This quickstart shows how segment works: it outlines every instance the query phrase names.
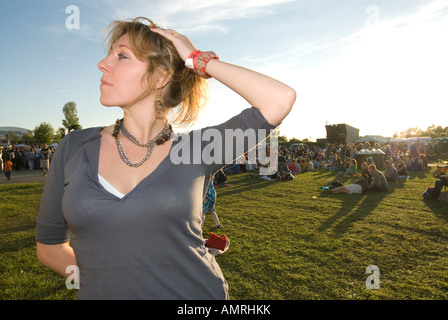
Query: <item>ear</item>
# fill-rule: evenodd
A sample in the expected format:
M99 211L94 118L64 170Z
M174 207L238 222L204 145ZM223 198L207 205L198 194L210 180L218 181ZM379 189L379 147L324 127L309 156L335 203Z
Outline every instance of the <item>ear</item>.
M164 72L163 73L159 79L156 83L156 89L163 89L170 81L172 77L172 73Z

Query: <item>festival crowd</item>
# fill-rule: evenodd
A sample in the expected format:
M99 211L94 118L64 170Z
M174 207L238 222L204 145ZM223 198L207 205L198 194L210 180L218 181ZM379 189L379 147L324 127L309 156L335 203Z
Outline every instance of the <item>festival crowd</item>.
M0 164L1 170L5 172L5 175L9 181L11 178L11 172L14 170L18 171L21 170L32 170L36 169L43 170L44 177L47 173L51 159L55 150L53 146L48 146L46 145L33 147L12 147L6 148L0 147Z
M338 171L340 175L356 177L360 178L352 185L344 186L337 180L335 185L329 186L325 189L334 193L360 193L368 191L387 191L389 182L395 182L400 177L406 178L410 176L408 171L424 171L428 166L428 161L435 160L442 154L446 152L448 158L448 152L445 147L439 140L435 142L413 142L409 145L405 142L394 142L380 145L376 143L364 142L360 143L336 144L327 143L325 147L321 147L315 144L294 144L290 146L281 145L278 149L278 164L283 163L292 176L312 171L318 168L334 171ZM229 165L223 170L225 174L235 174L245 172L251 172L262 164L258 163L250 163L246 157L243 162L236 161ZM259 176L266 180L278 180L278 174L270 176ZM375 157L368 154L380 155L380 163L375 163Z

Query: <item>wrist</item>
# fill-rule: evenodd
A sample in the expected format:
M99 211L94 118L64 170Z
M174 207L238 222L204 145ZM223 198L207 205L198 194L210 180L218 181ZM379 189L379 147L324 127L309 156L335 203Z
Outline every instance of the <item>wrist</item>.
M188 57L185 62L185 66L190 69L192 70L202 77L206 79L211 78L206 72L205 70L207 65L210 60L214 59L219 60L219 58L215 53L210 51L208 52L202 52L198 50L194 50Z

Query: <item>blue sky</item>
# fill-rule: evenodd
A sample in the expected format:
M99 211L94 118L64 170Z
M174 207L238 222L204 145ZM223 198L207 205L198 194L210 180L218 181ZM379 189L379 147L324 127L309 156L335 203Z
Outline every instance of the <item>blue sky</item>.
M33 0L0 1L0 39L3 47L0 53L0 126L13 126L33 129L42 122L49 122L56 129L62 126L62 108L67 101L76 101L82 128L110 125L122 115L120 108L105 108L99 102L99 86L101 74L96 65L106 55L101 40L104 29L112 20L145 16L166 27L175 29L186 35L203 51L213 50L225 61L257 70L285 82L297 91L297 100L293 110L280 127L280 134L289 137L316 139L326 137L325 124L346 123L360 129L360 135L382 135L389 136L414 126L424 129L433 124L447 126L448 93L448 0L252 0L163 0L95 1ZM212 96L203 113L193 128L216 124L229 118L249 106L240 97L211 79ZM67 29L66 22L74 12L65 13L70 4L79 8L79 28Z

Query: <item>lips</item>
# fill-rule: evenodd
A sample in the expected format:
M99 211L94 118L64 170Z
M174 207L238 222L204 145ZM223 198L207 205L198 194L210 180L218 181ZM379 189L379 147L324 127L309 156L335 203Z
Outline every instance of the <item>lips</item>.
M101 80L101 86L112 86L112 84L102 79Z

